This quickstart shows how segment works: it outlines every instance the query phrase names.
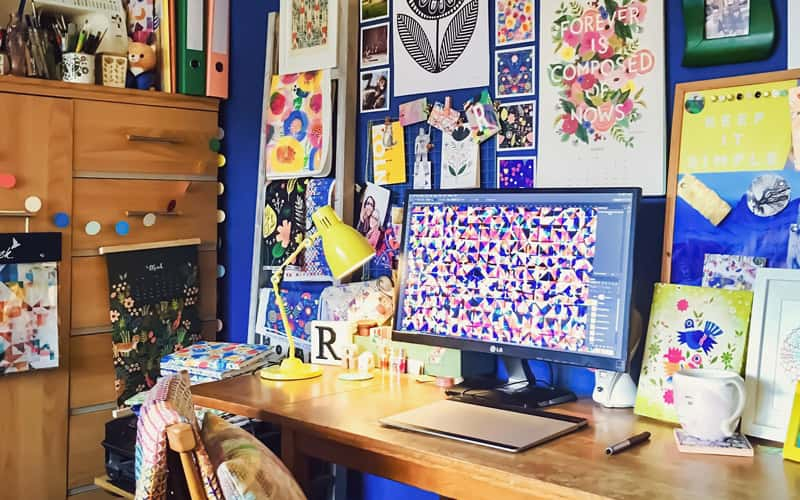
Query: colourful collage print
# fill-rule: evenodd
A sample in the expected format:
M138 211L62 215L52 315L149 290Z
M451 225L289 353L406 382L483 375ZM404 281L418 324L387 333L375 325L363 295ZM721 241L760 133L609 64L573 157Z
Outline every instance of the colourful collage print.
M586 351L590 311L589 288L596 248L597 214L595 210L576 207L535 206L523 207L499 206L448 205L413 207L409 219L409 235L406 251L407 265L405 291L399 328L409 331L525 346L575 351Z

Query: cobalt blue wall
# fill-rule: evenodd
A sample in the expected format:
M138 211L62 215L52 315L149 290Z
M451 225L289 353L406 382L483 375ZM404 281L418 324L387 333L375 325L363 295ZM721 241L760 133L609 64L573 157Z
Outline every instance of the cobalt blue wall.
M267 13L278 9L278 0L259 1L231 1L231 59L230 63L231 97L222 107L222 120L226 135L223 145L228 161L221 175L226 188L220 204L228 215L220 230L222 262L227 271L220 284L220 315L224 322L222 338L241 342L246 341L248 318L256 193L254 188L258 177L258 161ZM667 0L665 4L666 20L668 118L671 118L674 84L683 82L785 69L787 54L787 0L773 0L778 21L776 47L770 59L750 63L702 68L685 68L681 66L684 32L681 10L681 0ZM364 498L374 499L393 498L437 498L431 494L373 476L365 476L362 490ZM562 370L557 375L559 381L580 394L588 394L593 384L593 376L587 370ZM653 259L660 259L660 245L656 242L647 247L642 253ZM647 204L657 215L660 199L654 199Z

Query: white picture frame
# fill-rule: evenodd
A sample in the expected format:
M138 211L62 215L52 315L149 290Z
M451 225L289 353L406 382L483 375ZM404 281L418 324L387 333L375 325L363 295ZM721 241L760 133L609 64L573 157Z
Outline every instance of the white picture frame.
M389 23L385 22L374 25L365 26L360 28L360 44L359 48L360 68L365 69L388 65L390 60L391 48L391 30ZM366 49L365 36L370 32L382 29L385 31L383 38L385 43L386 51L373 60L368 59L370 56L366 55Z
M363 0L359 0L359 19L361 23L369 23L381 20L388 19L391 8L391 1L387 0L379 1L380 4L386 3L386 14L365 18L364 9L364 5L365 1L369 3L369 0Z
M327 24L327 39L324 45L302 48L292 48L293 31L292 26L293 21L292 16L293 4L304 0L280 0L279 31L279 71L281 75L334 68L338 65L339 0L327 0L328 5Z
M754 298L747 354L745 383L747 399L742 419L742 432L747 435L779 442L784 441L794 398L795 384L790 374L782 366L780 360L780 349L787 335L800 326L800 270L764 268L758 270L754 290Z

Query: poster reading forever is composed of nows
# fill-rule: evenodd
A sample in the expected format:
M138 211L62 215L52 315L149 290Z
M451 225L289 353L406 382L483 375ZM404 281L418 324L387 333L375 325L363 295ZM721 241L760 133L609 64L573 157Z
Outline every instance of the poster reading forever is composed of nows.
M394 0L393 26L394 94L398 96L465 88L486 87L489 83L489 2L485 0Z
M663 3L634 0L565 0L541 3L541 42L539 157L536 187L590 186L640 186L647 195L660 195L665 193L665 132Z

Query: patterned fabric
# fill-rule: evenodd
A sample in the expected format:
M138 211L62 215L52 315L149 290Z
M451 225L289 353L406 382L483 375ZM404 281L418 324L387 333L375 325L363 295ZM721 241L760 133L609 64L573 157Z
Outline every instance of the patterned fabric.
M285 466L272 452L252 435L212 414L205 414L202 437L218 476L221 488L227 500L302 500L306 498L299 486Z
M187 368L191 367L219 371L236 370L245 368L266 357L269 350L266 346L235 343L202 341L195 344L167 355L161 359L161 365L168 365Z
M122 405L127 398L153 386L160 374L160 359L166 355L201 340L198 306L199 297L198 252L197 245L113 254L107 256L110 296L110 318L112 325L113 356L116 376L115 384L118 405Z
M167 457L168 445L166 431L169 426L178 423L188 423L193 427L197 445L194 453L207 498L211 500L224 500L214 469L201 439L189 385L179 376L166 376L161 378L149 392L141 411L138 423L135 456L136 500L158 500L165 499L167 494Z
M264 215L262 231L262 264L269 268L277 268L295 251L304 237L306 222L306 200L305 195L306 179L274 180L266 186ZM295 266L302 266L303 258L302 253L295 262Z

